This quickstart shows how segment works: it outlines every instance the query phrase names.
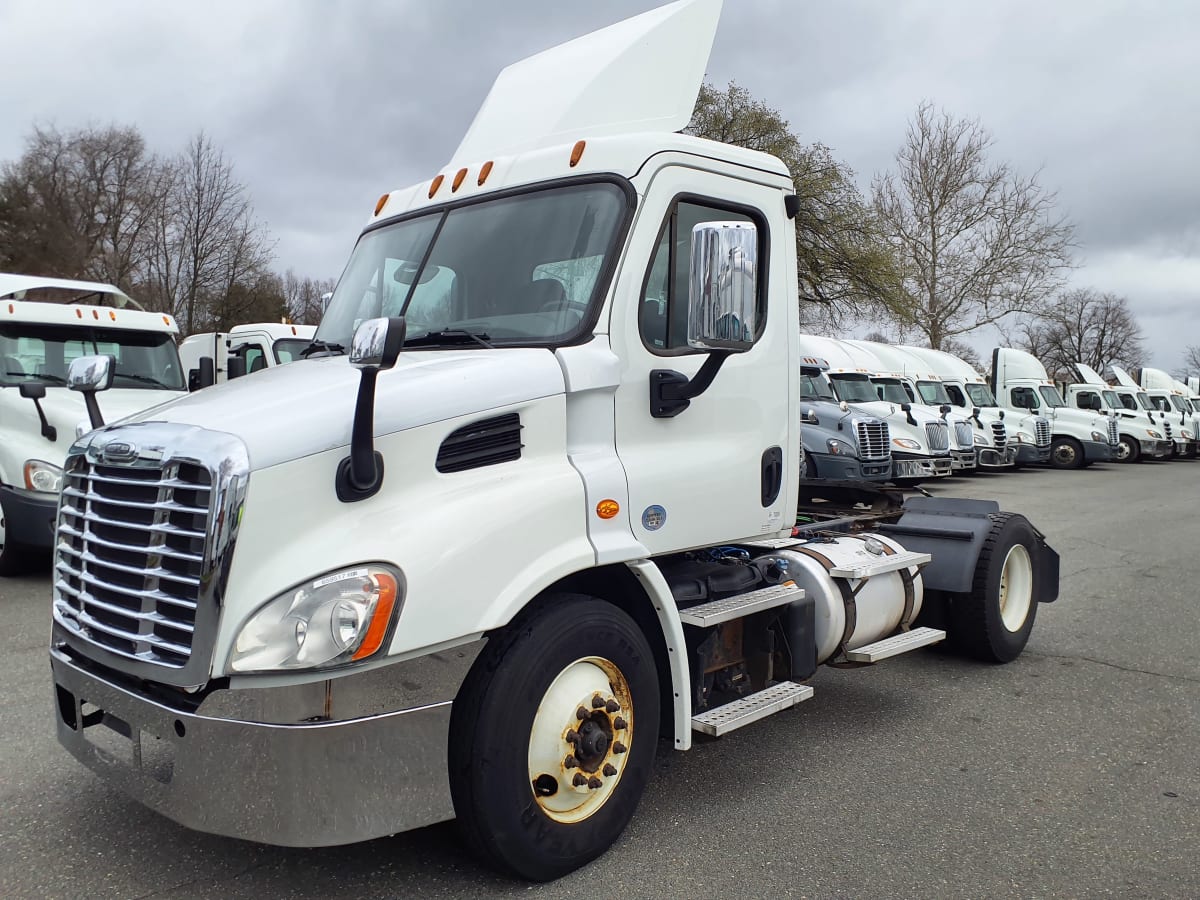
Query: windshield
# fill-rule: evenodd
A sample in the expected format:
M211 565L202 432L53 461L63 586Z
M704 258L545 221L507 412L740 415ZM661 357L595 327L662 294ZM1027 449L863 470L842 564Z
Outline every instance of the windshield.
M79 326L14 323L0 326L0 385L12 386L24 381L40 381L51 387L65 387L68 367L73 360L82 356L106 354L116 357L113 388L184 390L182 370L173 334L162 332Z
M1115 391L1106 390L1101 392L1104 399L1109 409L1122 409L1123 407Z
M926 381L918 381L917 386L919 393L926 404L931 405L936 405L951 404L951 400L942 382Z
M803 400L836 400L833 391L824 376L809 374L802 374L800 378L800 395Z
M899 379L883 378L870 379L874 382L878 399L889 402L902 404L911 402Z
M1150 410L1157 409L1150 401L1147 394L1140 392L1137 395L1137 399L1143 409Z
M486 336L492 343L553 344L576 336L602 291L601 276L612 253L627 201L622 189L613 183L589 183L536 191L434 212L372 230L361 237L333 294L315 339L349 348L354 331L363 320L378 317L406 316L408 340L434 334L429 346L437 346L437 332L467 331ZM482 345L469 341L445 341L459 348Z
M293 361L301 358L301 352L311 344L309 340L294 338L275 340L273 351L277 362L281 364Z
M839 399L849 403L871 402L879 400L874 387L866 375L850 374L834 374L829 377Z
M1039 391L1044 399L1047 406L1052 408L1066 406L1056 387L1048 385L1043 385L1039 387Z
M1170 405L1165 397L1159 396L1149 397L1154 409L1161 411L1170 411Z
M984 384L978 383L968 383L965 386L967 392L975 406L982 407L993 407L998 405L993 394L989 388Z
M1184 412L1188 411L1182 398L1176 395L1172 395L1171 400L1177 411Z

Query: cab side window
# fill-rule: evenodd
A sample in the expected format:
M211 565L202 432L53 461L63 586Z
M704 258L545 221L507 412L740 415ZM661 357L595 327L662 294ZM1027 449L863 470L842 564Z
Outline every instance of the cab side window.
M1031 387L1018 387L1011 390L1011 394L1012 406L1018 408L1035 409L1039 408L1040 404L1037 394Z
M1093 400L1099 396L1095 393L1090 391L1082 391L1077 394L1076 400L1078 409L1091 409Z
M969 406L961 390L957 385L951 384L946 384L945 386L948 394L953 404L959 407L965 407Z
M765 226L745 213L693 201L680 201L675 205L663 226L655 252L650 264L641 298L639 314L639 328L644 344L655 352L669 352L687 348L687 323L692 229L700 222L735 221L756 224L760 253L766 253ZM766 314L766 278L759 277L756 323L761 330Z

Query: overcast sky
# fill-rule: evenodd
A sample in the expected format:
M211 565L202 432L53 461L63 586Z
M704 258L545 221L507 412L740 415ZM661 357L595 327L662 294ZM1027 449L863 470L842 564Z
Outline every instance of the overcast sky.
M336 277L378 195L429 177L446 163L501 67L512 61L657 5L659 0L503 0L413 0L334 2L315 0L222 0L193 4L124 0L0 0L0 36L4 46L0 93L0 161L17 157L33 122L72 128L89 124L136 124L156 152L175 153L201 128L226 152L277 242L276 268L314 277ZM1074 283L1128 295L1148 338L1150 365L1176 369L1186 345L1200 343L1200 6L1188 1L1127 3L1092 0L943 0L727 0L707 75L719 87L733 79L782 112L803 140L824 142L854 170L864 189L873 174L888 168L916 105L926 98L959 116L978 117L997 139L993 154L1040 176L1078 227L1081 249Z

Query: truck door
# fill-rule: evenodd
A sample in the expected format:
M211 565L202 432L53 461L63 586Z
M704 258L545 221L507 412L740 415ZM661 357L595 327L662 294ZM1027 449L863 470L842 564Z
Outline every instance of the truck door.
M624 366L616 397L616 448L628 477L628 519L634 535L654 553L773 533L793 525L796 470L801 451L790 436L799 434L789 367L789 335L799 332L786 252L791 239L771 232L763 210L783 209L781 190L669 165L652 176L615 289L610 325L610 343ZM691 233L695 224L712 221L753 222L758 233L757 338L750 350L730 355L708 389L674 417L656 417L651 414L650 383L653 370L672 370L693 378L709 354L686 345Z

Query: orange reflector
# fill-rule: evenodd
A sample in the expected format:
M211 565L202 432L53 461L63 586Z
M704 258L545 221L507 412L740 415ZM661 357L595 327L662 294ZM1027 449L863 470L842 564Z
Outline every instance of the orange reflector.
M462 167L456 174L452 183L452 192L456 192L460 187L467 174L467 169Z
M438 174L433 180L427 196L432 199L439 189L444 180L444 175Z
M611 519L619 513L620 509L618 501L610 499L605 499L598 503L596 509L597 515L602 519Z
M493 167L493 161L487 161L482 165L477 181L478 186L482 186L490 174Z
M296 327L293 325L291 329L293 335L296 335L297 333Z
M98 320L99 318L98 310L93 310L93 316L95 320Z
M77 308L76 312L77 314L77 318L83 319L83 315L81 310Z
M11 315L15 312L15 308L13 304L11 303L9 304L8 305L8 310Z
M170 318L164 315L162 318L165 325L170 325Z
M580 140L573 147L570 158L570 166L575 167L579 162L583 154L586 144L585 140Z
M385 206L390 196L389 194L382 194L378 200L373 215L378 216Z
M353 660L365 659L378 651L382 644L392 617L397 597L397 584L392 576L383 572L376 572L374 576L379 585L379 598L362 644L352 655Z

